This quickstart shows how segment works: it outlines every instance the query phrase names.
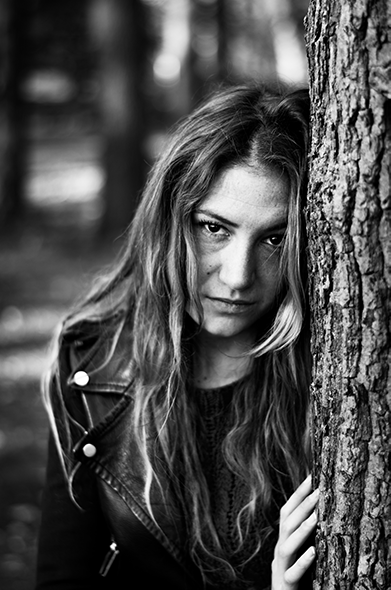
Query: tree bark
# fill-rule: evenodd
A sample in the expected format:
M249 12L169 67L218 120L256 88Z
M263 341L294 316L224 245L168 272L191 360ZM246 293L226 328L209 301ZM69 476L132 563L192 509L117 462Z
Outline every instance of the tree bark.
M385 590L391 588L391 390L390 367L391 205L390 184L391 156L391 69L390 10L386 0L370 1L312 0L308 11L306 29L312 111L312 128L307 214L313 360L313 443L315 483L321 490L314 589Z

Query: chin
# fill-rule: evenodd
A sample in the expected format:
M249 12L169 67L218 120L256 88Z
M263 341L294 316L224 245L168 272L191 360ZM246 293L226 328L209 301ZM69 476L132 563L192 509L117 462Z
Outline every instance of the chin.
M225 339L234 339L242 337L246 339L253 334L254 330L254 325L234 326L215 325L205 322L201 329L201 331L211 337Z

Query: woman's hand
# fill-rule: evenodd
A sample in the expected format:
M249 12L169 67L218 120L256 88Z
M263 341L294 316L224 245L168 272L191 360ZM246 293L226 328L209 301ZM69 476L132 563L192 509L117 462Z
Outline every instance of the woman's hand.
M314 530L317 520L315 509L319 494L318 489L311 493L311 476L308 476L292 495L280 511L280 518L279 537L275 548L272 566L272 590L296 590L300 579L314 561L315 555L315 548L311 545L297 560L296 558L301 546Z

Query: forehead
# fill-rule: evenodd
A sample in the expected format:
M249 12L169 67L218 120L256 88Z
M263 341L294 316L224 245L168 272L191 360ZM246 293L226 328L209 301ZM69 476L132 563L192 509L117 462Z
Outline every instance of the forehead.
M282 222L287 219L289 200L289 181L285 175L274 169L267 167L256 169L245 166L235 166L222 172L213 185L208 196L202 201L199 209L207 210L225 218L239 225L243 223L257 224L261 225L269 223Z

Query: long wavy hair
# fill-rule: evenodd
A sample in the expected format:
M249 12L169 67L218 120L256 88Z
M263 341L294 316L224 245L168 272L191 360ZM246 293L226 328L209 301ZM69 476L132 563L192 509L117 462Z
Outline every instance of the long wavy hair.
M99 279L92 291L64 322L62 333L66 334L82 321L96 327L109 324L114 327L109 361L122 330L130 328L133 338L129 356L134 392L133 429L144 461L146 473L145 500L153 518L150 499L152 487L161 485L154 461L155 449L151 450L148 442L152 418L157 435L156 441L186 514L190 552L206 578L211 563L233 580L240 575L228 562L211 513L211 500L200 458L196 413L192 400L192 361L194 326L190 324L185 308L190 304L197 310L202 325L202 309L197 291L197 264L191 214L208 194L217 176L224 170L236 165L271 167L287 176L290 188L288 226L281 250L279 295L270 329L260 339L249 353L253 360L253 371L234 398L232 424L223 444L223 453L228 466L245 481L249 491L237 516L238 551L245 542L251 524L260 513L266 525L257 532L256 554L275 525L269 517L276 500L276 488L286 498L308 473L307 398L310 369L308 346L305 249L302 214L305 189L309 103L307 90L274 91L252 84L231 87L215 93L172 131L163 152L152 168L139 205L127 235L126 246L110 272ZM176 477L180 465L181 478Z

